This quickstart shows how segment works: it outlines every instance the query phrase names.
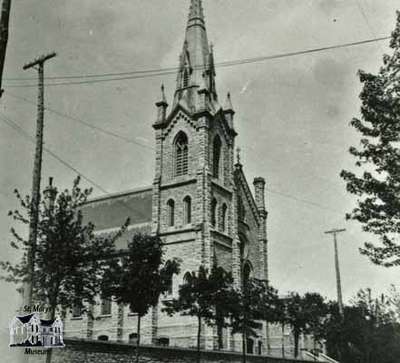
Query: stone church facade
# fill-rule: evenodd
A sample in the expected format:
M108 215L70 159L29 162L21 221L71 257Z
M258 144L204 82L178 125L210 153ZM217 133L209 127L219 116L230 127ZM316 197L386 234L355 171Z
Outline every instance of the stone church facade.
M246 179L240 159L235 157L235 113L229 93L221 103L216 87L216 74L212 46L209 46L201 0L191 0L189 15L183 48L180 57L176 88L172 101L169 106L162 86L160 98L156 104L157 115L153 125L155 136L155 174L152 186L93 199L85 205L84 212L86 218L94 223L99 234L114 233L129 216L132 222L126 233L117 243L117 248L124 249L132 235L139 232L157 234L165 242L166 258L179 257L182 261L180 275L174 277L171 292L162 298L167 299L176 296L185 272L198 270L200 265L210 268L214 262L232 273L238 285L246 275L268 280L268 246L266 230L267 216L264 194L265 181L262 177L255 178L251 187ZM130 342L136 340L136 316L130 312L128 307L119 306L113 302L103 301L92 308L95 319L90 319L76 311L65 320L65 336ZM196 321L188 317L175 316L169 317L161 311L162 303L142 320L142 340L144 344L168 344L172 346L192 347L196 345ZM259 338L248 342L250 352L266 353L266 327L260 330ZM217 343L216 329L205 328L202 339L204 348L213 349ZM240 336L232 337L229 331L224 331L224 349L241 350Z

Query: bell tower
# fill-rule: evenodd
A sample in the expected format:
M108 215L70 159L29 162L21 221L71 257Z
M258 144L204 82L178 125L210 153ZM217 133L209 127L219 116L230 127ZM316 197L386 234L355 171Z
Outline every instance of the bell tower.
M167 92L163 86L157 103L157 116L153 125L156 143L155 161L155 177L153 183L152 218L152 232L163 240L167 258L181 258L181 274L173 278L171 293L175 297L186 272L198 271L201 264L209 270L215 264L232 273L237 286L241 285L245 266L248 275L264 279L266 274L266 234L261 223L267 220L263 205L263 182L256 180L257 203L252 194L239 161L235 164L234 157L236 132L234 126L235 113L230 93L225 96L222 107L217 90L213 47L208 41L204 13L201 0L191 0L188 19L176 78L176 84L169 104ZM176 330L168 328L167 318L159 311L154 316L154 326L158 326L158 334L170 336L175 339ZM215 331L211 328L203 328L203 348L213 349ZM225 347L241 347L240 336L233 337L225 330ZM189 321L182 321L181 326L188 340L197 335Z
M170 109L162 86L160 98L156 104L157 116L154 126L156 142L156 167L153 185L153 232L162 236L172 255L188 262L187 266L182 266L182 272L197 270L200 264L210 268L213 263L223 263L228 270L231 270L230 254L234 233L233 162L235 131L233 125L234 112L229 94L223 108L219 103L215 79L216 75L213 48L208 42L204 13L201 0L191 0L183 47L180 55L175 89ZM186 249L191 256L185 256Z

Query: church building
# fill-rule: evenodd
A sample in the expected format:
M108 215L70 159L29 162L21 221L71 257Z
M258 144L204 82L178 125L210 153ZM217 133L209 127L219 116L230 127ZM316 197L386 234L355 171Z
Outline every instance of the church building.
M124 249L134 234L139 232L156 234L164 241L167 259L176 257L182 260L180 274L174 277L170 292L161 298L168 299L176 295L186 272L197 271L201 264L209 269L215 263L232 273L237 284L248 275L268 281L268 244L266 231L267 215L265 203L265 180L258 176L250 185L246 178L240 158L235 156L235 123L240 121L240 116L235 120L235 111L229 94L223 97L217 93L216 72L212 47L209 43L201 0L191 0L189 14L177 75L176 87L172 100L167 100L163 86L156 107L156 118L149 121L149 127L153 126L155 139L155 171L153 183L145 187L93 199L84 206L84 214L96 227L99 234L115 233L129 216L131 223L126 233L117 242L117 248ZM136 340L136 316L128 308L109 301L101 301L99 305L92 307L94 320L76 310L65 321L65 336L127 342ZM161 311L162 303L142 319L141 339L144 344L156 344L186 347L195 347L197 320L177 315L170 317ZM249 353L266 353L266 327L264 326L258 338L247 341ZM201 345L206 349L217 348L217 329L204 327ZM241 336L232 336L227 328L223 335L224 349L241 351Z

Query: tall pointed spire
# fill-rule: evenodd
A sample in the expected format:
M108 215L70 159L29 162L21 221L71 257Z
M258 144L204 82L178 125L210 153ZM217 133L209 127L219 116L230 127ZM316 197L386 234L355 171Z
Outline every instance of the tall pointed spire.
M192 21L194 24L196 21L201 22L202 22L204 26L204 14L201 0L191 0L191 3L189 11L189 22L188 27Z
M177 78L177 85L174 99L173 108L179 103L185 107L188 111L195 112L199 107L204 108L204 100L209 104L207 108L215 109L213 103L217 99L216 95L214 78L215 74L213 56L209 46L206 29L202 4L202 0L191 0L183 48L180 58L180 63ZM199 101L198 91L201 91L203 99Z

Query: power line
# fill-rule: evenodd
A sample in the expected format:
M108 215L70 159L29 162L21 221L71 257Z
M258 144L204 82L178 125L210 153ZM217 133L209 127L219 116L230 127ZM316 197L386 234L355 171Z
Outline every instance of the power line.
M134 144L148 149L154 150L154 148L148 145L139 142L135 140L116 133L112 131L100 127L88 122L81 119L56 110L45 105L45 109L61 117L66 118L75 122L85 125L85 126L102 133L122 140L128 143ZM35 103L27 98L23 97L7 92L7 94L14 98L24 101L30 104L35 105Z
M310 205L314 207L328 211L332 213L343 215L341 211L330 208L315 202L304 199L299 198L289 194L280 192L269 188L266 188L266 190L273 194L279 195L284 197L290 199L306 204Z
M109 73L66 76L48 77L51 80L99 78L101 79L93 79L78 81L72 81L49 83L45 84L48 86L62 86L69 85L92 84L103 82L148 78L174 74L179 69L176 67L170 67L151 70L136 70L128 72ZM265 61L290 57L332 50L357 46L390 39L388 35L387 37L382 37L347 43L304 50L284 53L266 56L254 57L216 63L216 67L221 68L261 62ZM20 88L33 87L33 84L26 84L12 85L8 84L7 87ZM9 80L32 80L30 79L16 78L8 79ZM100 78L102 77L108 77L110 78Z
M46 147L44 147L44 150L55 159L65 166L73 171L79 175L85 180L94 186L101 191L106 194L111 194L92 179L88 177L77 169L72 165L64 160L62 158ZM324 206L314 202L303 199L301 199L291 195L267 188L270 193L279 195L314 207L328 211L332 213L342 213L338 211ZM34 138L16 123L9 118L3 114L0 114L0 119L14 129L19 133L32 142L34 142ZM133 210L124 204L131 212Z
M44 146L43 149L50 155L65 166L73 171L79 175L85 180L91 184L104 193L110 194L106 190L90 178L86 176L73 166L69 163L65 161L60 157L48 148ZM11 127L16 131L25 137L25 138L34 143L36 139L32 136L16 123L9 118L3 114L1 114L0 119Z
M43 146L43 150L47 152L51 156L63 165L76 173L83 179L85 180L105 194L111 194L92 179L88 177L73 166L69 163L64 160L59 156L48 148ZM31 142L35 144L35 138L33 137L16 123L5 115L0 113L0 119L12 128ZM127 210L135 213L135 211L131 208L124 202L120 200L116 201Z

